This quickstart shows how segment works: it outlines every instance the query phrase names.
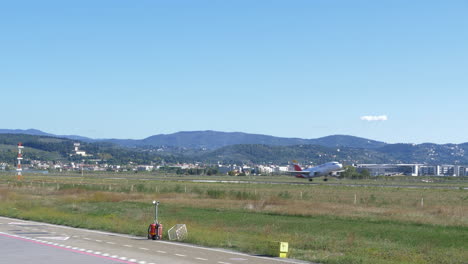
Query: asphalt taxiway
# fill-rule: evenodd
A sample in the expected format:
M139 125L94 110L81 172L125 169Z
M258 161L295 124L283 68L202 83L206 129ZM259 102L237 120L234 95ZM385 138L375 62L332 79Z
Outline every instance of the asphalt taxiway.
M215 249L174 242L149 240L145 237L140 237L55 225L31 221L27 221L4 217L0 217L0 245L1 263L20 263L69 264L86 263L90 264L105 263L123 263L156 264L168 263L179 264L262 264L273 263L282 264L291 263L302 264L307 262L296 260L255 256L221 249Z

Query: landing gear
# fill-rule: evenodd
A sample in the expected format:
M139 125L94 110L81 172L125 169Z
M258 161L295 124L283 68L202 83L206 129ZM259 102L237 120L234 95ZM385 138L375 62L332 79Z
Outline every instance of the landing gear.
M314 180L311 178L309 178L309 181L312 182Z

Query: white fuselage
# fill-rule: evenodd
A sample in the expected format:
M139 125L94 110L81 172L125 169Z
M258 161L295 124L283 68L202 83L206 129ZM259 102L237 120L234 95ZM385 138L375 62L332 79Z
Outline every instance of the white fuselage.
M300 176L301 177L306 178L310 178L322 176L326 176L330 175L334 172L336 172L342 170L343 166L343 165L337 162L330 162L322 164L321 165L305 169L301 171L297 171L297 172Z

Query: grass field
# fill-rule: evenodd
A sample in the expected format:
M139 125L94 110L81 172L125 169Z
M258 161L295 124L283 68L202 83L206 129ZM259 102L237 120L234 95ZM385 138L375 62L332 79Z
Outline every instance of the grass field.
M161 200L160 218L166 229L177 223L186 223L190 235L186 242L216 247L223 247L256 254L267 253L267 241L287 241L290 245L290 257L322 263L468 263L468 191L461 189L418 189L375 187L359 187L308 185L202 183L165 181L121 180L104 179L100 177L86 178L69 178L54 176L26 176L22 182L18 182L11 176L0 179L0 215L80 227L84 227L143 236L153 216L151 200Z

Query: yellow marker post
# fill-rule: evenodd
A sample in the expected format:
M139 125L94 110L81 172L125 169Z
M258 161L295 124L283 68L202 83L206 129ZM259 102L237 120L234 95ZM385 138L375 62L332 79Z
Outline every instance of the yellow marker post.
M270 243L269 241L269 247L268 255L275 256L273 257L287 258L288 254L289 247L288 242L271 241Z
M279 257L282 258L287 258L288 252L288 242L279 242L280 244L280 250Z

